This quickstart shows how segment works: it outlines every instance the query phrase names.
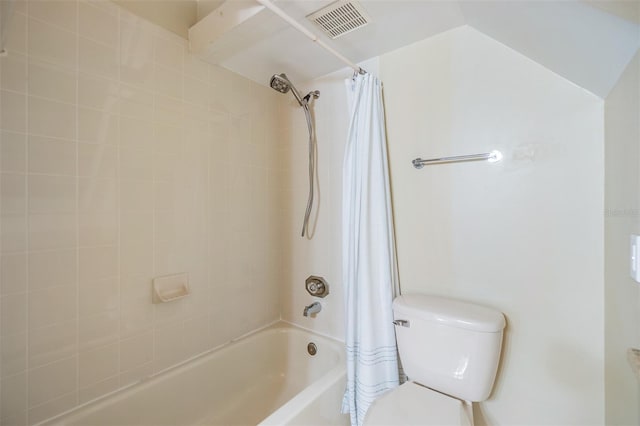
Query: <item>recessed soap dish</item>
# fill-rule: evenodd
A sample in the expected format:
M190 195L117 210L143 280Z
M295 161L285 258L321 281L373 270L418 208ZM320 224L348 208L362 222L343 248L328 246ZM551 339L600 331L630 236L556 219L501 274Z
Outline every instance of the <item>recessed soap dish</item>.
M177 274L174 274L153 278L153 303L164 303L174 301L182 298L190 294L190 292L187 273L181 273Z

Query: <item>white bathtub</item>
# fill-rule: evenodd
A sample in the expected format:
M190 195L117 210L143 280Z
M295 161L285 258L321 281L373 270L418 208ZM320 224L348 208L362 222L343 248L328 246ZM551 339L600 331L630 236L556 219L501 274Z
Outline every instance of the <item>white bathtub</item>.
M345 362L341 343L282 323L273 326L248 336L126 389L85 405L45 423L47 425L109 426L160 425L349 425L349 417L340 413L340 405L346 378ZM313 357L306 352L309 341L317 345L317 354Z

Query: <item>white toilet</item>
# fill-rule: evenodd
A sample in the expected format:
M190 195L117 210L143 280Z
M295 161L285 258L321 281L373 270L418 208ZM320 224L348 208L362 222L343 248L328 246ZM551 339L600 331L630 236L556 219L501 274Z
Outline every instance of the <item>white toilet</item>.
M420 294L410 294L397 297L393 303L394 319L400 360L409 381L379 398L371 405L363 423L368 426L379 425L473 425L472 403L486 400L491 392L499 363L505 318L502 313L488 308L451 299Z

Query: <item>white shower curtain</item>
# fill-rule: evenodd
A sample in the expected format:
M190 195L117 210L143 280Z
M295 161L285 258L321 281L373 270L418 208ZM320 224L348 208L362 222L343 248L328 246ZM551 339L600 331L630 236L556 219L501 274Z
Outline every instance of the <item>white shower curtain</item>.
M342 246L343 250L343 284L345 288L347 371L348 379L341 411L350 413L352 425L361 425L368 408L377 397L399 384L398 363L392 309L392 301L398 287L394 237L382 92L382 84L373 74L357 75L355 81L348 79L347 84L351 106L351 118L343 168Z

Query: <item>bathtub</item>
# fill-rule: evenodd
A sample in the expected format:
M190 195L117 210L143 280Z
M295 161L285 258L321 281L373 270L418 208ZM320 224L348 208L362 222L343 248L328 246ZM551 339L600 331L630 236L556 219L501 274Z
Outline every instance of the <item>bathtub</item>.
M349 417L340 413L340 405L346 381L346 371L342 346L340 342L308 332L284 323L271 326L120 391L77 408L63 415L47 421L43 425L113 426L158 425L349 425ZM314 342L318 350L314 356L308 355L307 344Z

